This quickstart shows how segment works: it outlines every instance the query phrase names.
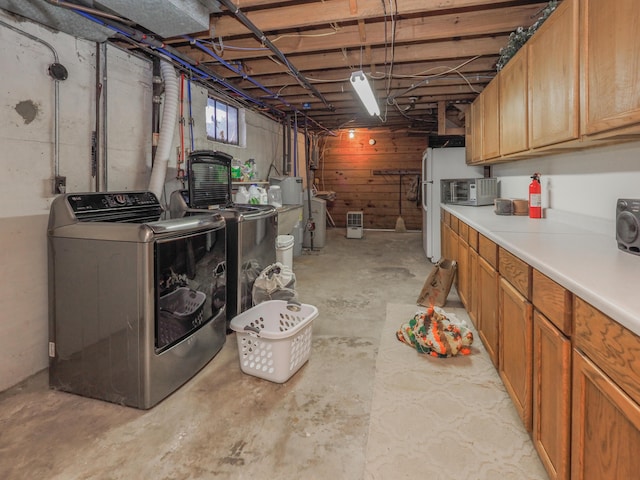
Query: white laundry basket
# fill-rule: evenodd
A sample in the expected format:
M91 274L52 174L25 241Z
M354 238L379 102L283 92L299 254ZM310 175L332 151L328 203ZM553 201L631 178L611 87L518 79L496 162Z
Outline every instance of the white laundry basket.
M237 340L241 370L246 373L277 383L284 383L310 358L312 334L312 321L319 315L316 306L280 300L271 300L262 303L234 317L230 323L230 328L237 333Z

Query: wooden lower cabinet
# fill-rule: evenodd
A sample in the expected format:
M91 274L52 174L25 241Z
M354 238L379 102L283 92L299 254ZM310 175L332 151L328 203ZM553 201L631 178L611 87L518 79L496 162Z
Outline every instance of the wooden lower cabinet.
M441 258L450 258L450 228L447 223L441 222ZM433 261L436 262L440 259L434 258Z
M467 309L469 308L469 246L462 236L458 236L458 250L457 282L457 290L460 300Z
M532 304L524 297L505 279L501 277L499 284L499 373L507 390L526 429L530 432L532 427L532 338L533 334L532 323Z
M534 269L488 239L468 228L468 243L443 222L443 246L449 258L457 260L464 272L459 280L469 315L525 426L531 432L534 445L551 480L627 480L640 478L640 337L587 303L559 284Z
M478 259L479 257L477 251L472 248L469 248L468 255L469 259L468 263L469 269L469 282L468 299L469 305L467 308L470 319L474 326L478 329L479 303L479 299L481 295L481 292L478 287L478 273L477 275L478 267Z
M572 480L610 480L640 478L640 337L576 296L574 300L574 330L573 376L572 441L571 458Z
M572 480L608 480L637 479L640 475L640 406L619 387L592 362L577 350L573 352L573 394L572 445L571 458Z
M499 364L499 326L498 303L498 273L483 257L479 256L477 264L477 283L479 315L478 316L478 333L494 365L498 368Z
M571 341L559 329L536 309L533 318L533 424L532 433L534 445L551 480L568 480L570 476L571 378Z
M453 228L449 228L448 231L449 236L448 243L448 255L446 258L453 260L457 262L458 260L458 235Z

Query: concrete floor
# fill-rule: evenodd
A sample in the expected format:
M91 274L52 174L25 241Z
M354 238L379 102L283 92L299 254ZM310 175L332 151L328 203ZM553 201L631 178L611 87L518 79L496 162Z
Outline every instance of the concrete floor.
M319 315L313 324L313 343L310 361L285 384L275 384L240 372L235 334L229 335L221 352L187 384L151 410L143 411L48 389L46 370L10 390L0 394L0 477L4 479L125 479L140 478L169 479L300 479L362 479L363 475L377 350L388 302L414 304L431 265L424 257L420 232L399 233L366 231L363 239L346 239L344 229L328 229L325 248L293 259L300 301L318 306ZM447 305L460 305L454 297Z

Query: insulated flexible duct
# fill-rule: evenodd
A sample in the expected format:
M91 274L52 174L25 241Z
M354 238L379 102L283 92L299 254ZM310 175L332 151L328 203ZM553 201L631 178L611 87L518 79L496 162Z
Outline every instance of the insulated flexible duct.
M160 65L161 71L165 86L164 103L158 145L155 156L148 190L152 192L160 199L162 196L174 133L177 115L178 99L178 83L175 70L169 62L163 60Z

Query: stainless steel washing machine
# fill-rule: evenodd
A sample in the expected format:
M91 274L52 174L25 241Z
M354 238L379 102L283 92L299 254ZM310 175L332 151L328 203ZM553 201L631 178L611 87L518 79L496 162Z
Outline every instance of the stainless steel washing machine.
M114 193L81 193L61 195L52 202L48 231L49 275L49 380L52 388L147 410L172 393L194 375L218 353L226 339L225 289L226 225L221 215L213 213L185 216L179 219L164 219L164 212L156 196L150 192L118 192Z
M276 262L277 212L276 208L270 205L236 204L232 201L232 187L230 169L232 157L225 153L213 151L195 151L190 154L188 162L189 189L176 191L170 195L169 211L175 219L191 213L218 212L225 218L227 231L227 325L236 315L245 311L253 306L252 290L256 278L264 268Z

